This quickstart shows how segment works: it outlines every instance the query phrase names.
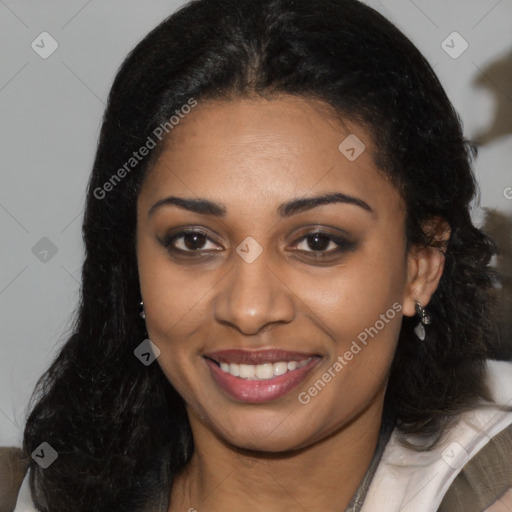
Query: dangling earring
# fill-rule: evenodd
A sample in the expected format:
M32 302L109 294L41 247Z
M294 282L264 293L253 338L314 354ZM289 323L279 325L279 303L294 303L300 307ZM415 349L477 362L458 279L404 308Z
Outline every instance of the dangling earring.
M141 309L139 314L142 319L145 319L144 305L142 299L140 302L140 307Z
M420 318L420 321L414 329L414 332L419 339L423 341L426 335L425 326L431 323L431 316L427 313L425 308L423 308L420 302L416 300L415 309L417 314Z

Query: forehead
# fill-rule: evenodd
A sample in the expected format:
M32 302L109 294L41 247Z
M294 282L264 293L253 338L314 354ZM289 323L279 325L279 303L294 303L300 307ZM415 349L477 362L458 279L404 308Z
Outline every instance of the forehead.
M376 166L374 160L374 143L368 132L361 126L335 116L331 107L321 101L284 95L270 100L263 98L200 102L172 131L165 142L165 147L147 177L141 193L141 202L150 208L150 204L168 195L180 195L188 197L206 197L223 203L234 208L251 200L253 214L258 213L258 205L263 210L294 197L301 197L328 192L340 192L358 197L372 204L376 210L401 211L401 199L396 189Z

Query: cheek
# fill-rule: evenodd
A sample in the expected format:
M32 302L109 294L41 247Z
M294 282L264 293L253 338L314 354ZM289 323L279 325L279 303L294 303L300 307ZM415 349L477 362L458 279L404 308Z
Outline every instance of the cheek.
M191 375L198 370L197 365L203 363L199 355L201 334L196 332L202 327L212 322L206 313L203 301L207 300L207 292L197 286L190 287L180 279L172 279L161 276L159 284L154 287L149 296L148 303L152 305L146 313L146 323L150 339L160 348L161 352L158 362L171 383L179 390L192 389L190 383L185 383L187 375ZM169 290L179 290L178 294Z
M145 238L143 234L139 239L137 250L139 279L141 291L144 300L145 320L149 337L161 351L157 361L168 378L176 388L185 390L191 386L184 384L185 376L193 370L193 365L198 363L190 356L200 348L190 343L191 337L198 328L209 320L206 316L204 304L208 299L208 293L212 291L215 281L209 281L207 274L184 270L171 263L164 250L159 249L152 240Z
M401 306L407 273L406 261L404 255L404 244L389 244L384 240L377 239L368 243L364 248L354 253L337 269L332 269L324 274L317 274L313 276L301 276L302 285L298 288L301 298L315 313L319 323L335 338L340 350L347 343L378 322L379 334L384 337L393 339L397 337L400 328L401 316L397 311Z
M148 234L141 232L138 237L137 253L139 278L146 316L146 323L148 327L148 334L153 334L156 340L166 338L181 339L183 332L192 329L202 315L204 304L215 285L214 273L206 271L198 266L181 266L171 261L165 249Z
M404 255L404 245L399 243L392 245L377 241L364 250L354 254L345 266L323 278L316 276L305 283L301 298L315 314L310 316L333 340L329 357L319 374L330 382L325 388L321 383L314 389L310 387L302 390L307 394L303 399L314 401L314 407L326 408L324 412L335 420L339 415L357 411L363 403L369 401L384 384L393 358L402 322L401 303L406 277L406 265Z

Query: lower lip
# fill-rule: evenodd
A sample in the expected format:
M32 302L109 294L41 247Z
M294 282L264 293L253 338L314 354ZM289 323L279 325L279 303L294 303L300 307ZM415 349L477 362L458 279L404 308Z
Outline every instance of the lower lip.
M262 403L277 399L288 393L305 379L307 375L320 361L320 357L313 357L311 361L303 367L272 378L267 380L252 380L239 378L225 372L215 363L207 358L205 360L209 367L213 378L221 389L237 400L248 403Z

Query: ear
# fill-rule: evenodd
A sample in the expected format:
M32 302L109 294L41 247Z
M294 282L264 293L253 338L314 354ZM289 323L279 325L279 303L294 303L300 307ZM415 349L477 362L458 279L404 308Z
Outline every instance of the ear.
M450 226L445 220L439 217L434 217L423 224L423 229L425 233L430 235L438 243L434 246L412 246L407 256L407 283L404 294L403 305L403 314L406 316L413 316L416 314L415 309L415 304L418 300L424 308L429 302L432 296L436 290L443 272L445 259L445 251L447 243L450 237Z

